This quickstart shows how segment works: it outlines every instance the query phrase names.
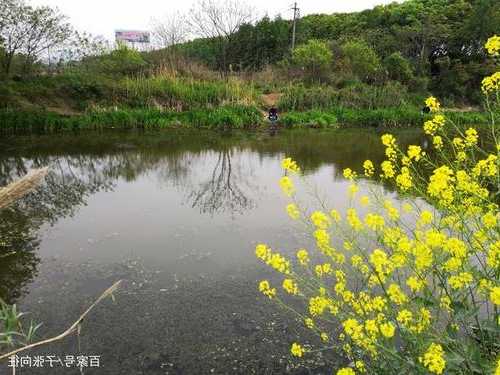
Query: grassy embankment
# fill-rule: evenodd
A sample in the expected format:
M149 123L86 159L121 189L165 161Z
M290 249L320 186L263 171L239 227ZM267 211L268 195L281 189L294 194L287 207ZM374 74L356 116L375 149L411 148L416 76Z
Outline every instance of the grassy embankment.
M253 81L231 78L227 80L186 78L160 75L136 78L114 78L103 76L87 75L79 73L40 77L22 81L6 81L0 88L0 132L19 131L48 132L62 130L118 128L150 128L189 127L219 129L248 129L266 125L265 112L269 104L262 100L263 89ZM327 86L306 86L299 84L280 87L276 103L281 112L280 125L287 127L368 127L372 126L401 127L419 126L424 119L419 106L423 98L409 93L403 86L391 82L382 86L373 86L357 83L338 89ZM486 122L485 115L480 112L450 112L449 116L458 123L479 124Z

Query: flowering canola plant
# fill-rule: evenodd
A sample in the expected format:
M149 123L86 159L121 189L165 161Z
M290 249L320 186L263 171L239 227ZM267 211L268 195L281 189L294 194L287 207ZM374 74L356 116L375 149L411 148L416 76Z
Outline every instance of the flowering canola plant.
M265 279L257 287L268 298L286 306L295 313L305 326L318 336L318 349L313 349L311 344L295 342L290 344L290 354L295 357L306 357L311 350L337 350L345 360L345 364L334 370L336 375L375 374L500 374L500 217L498 207L500 199L500 143L497 137L494 111L499 109L499 72L484 80L482 89L486 97L487 108L492 111L491 136L485 140L489 147L481 147L479 133L475 128L461 129L451 123L440 110L440 102L432 96L426 102L434 117L423 124L423 132L431 139L432 149L427 155L418 144L402 149L393 135L385 134L381 139L387 159L378 166L368 159L362 164L363 177L351 169L344 170L344 177L350 181L348 196L351 204L344 214L335 209L307 212L302 208L296 194L295 184L304 178L298 165L289 157L281 163L285 173L279 184L290 201L286 209L291 219L304 222L315 244L314 249L298 249L294 259L289 259L264 244L257 245L256 256L284 277L281 285L272 285ZM376 195L357 197L360 178L370 179L377 176L395 186L402 197L420 196L426 200L428 208L424 209L413 199L406 199L400 209L392 201ZM304 299L304 309L300 311L286 304L287 294ZM495 36L487 42L486 48L493 57L500 51L499 38ZM364 215L356 208L358 203L369 211Z

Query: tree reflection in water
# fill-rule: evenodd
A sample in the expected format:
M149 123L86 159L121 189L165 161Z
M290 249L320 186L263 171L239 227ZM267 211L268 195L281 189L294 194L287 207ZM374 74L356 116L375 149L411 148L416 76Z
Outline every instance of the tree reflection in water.
M248 187L249 183L239 169L233 169L232 156L232 152L229 148L219 152L218 156L210 177L207 181L201 183L199 188L192 191L189 195L188 199L192 201L192 208L198 207L202 213L207 213L212 214L223 212L228 212L232 214L241 213L255 207L255 201L247 196L241 186L243 183Z
M344 167L355 165L361 166L364 160L369 157L375 162L379 162L385 158L379 140L380 135L372 132L350 134L340 132L284 132L275 137L248 133L225 138L216 133L205 133L197 130L193 132L173 131L158 133L90 133L4 139L0 139L0 186L4 186L27 173L30 169L49 166L50 172L42 186L9 209L0 212L0 297L12 303L21 296L32 279L36 276L38 264L39 230L44 224L53 224L59 219L74 215L81 206L86 204L88 197L100 191L112 190L119 179L132 181L152 171L160 182L188 192L185 196L191 206L211 215L222 213L242 213L257 206L255 200L259 186L252 186L252 161L264 156L276 158L276 163L285 154L295 159L308 175L324 165L334 165L334 178L341 178L341 172ZM204 180L200 169L211 163L208 179ZM409 133L409 138L413 144L418 134ZM250 155L251 160L244 159Z
M53 225L60 218L72 216L80 206L84 205L88 196L98 191L112 189L112 182L103 175L97 172L95 163L88 163L92 159L87 159L87 163L75 159L62 157L28 161L19 157L0 159L0 165L2 185L6 185L25 174L32 168L47 166L51 169L44 182L39 188L11 206L0 211L0 297L8 303L13 303L25 293L26 287L36 275L40 259L37 254L40 242L39 238L39 231L42 225L47 224ZM85 174L80 168L85 163ZM78 172L74 169L79 165Z

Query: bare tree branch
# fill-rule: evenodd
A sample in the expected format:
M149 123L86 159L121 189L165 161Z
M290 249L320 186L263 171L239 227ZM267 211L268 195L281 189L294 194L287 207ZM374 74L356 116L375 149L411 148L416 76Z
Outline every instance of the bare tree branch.
M189 25L186 16L177 12L159 19L152 19L152 38L155 45L161 48L171 47L186 41L189 35Z

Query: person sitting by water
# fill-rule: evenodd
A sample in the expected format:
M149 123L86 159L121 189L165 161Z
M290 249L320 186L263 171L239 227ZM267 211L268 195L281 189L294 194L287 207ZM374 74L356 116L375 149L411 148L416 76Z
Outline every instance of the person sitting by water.
M278 112L277 108L273 107L269 110L268 117L268 119L272 122L276 122L278 119Z

